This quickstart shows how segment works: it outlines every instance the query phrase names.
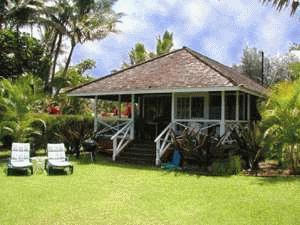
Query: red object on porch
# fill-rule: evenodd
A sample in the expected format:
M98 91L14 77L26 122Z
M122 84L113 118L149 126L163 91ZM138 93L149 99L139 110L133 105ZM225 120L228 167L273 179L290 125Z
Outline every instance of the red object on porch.
M131 118L131 104L129 103L127 103L126 108L124 114L126 116L129 118Z
M54 106L52 105L48 107L48 113L51 114L55 115L60 114L60 110L59 106Z

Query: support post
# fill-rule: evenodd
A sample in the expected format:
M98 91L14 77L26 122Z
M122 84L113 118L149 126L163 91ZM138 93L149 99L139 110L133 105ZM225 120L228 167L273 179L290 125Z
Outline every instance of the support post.
M98 98L99 97L95 96L94 101L94 133L97 132L98 126L98 119L97 108L97 104Z
M121 117L121 95L118 95L118 116L120 120Z
M250 103L251 99L251 95L249 94L247 94L247 119L250 124L251 114L251 109L250 108L251 104Z
M225 133L225 91L222 91L221 94L221 116L220 131L220 136L224 135Z
M236 91L236 117L235 115L236 118L237 123L239 120L239 91Z
M171 122L173 123L172 128L175 132L176 127L175 122L174 124L175 120L175 94L176 93L172 92L171 97Z
M130 136L133 141L135 135L134 134L134 128L135 112L135 96L133 93L131 96L131 119L133 123L131 127L131 129Z

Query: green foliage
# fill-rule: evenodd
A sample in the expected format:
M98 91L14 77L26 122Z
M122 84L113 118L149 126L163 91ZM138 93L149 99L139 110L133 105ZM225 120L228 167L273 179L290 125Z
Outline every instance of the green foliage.
M129 54L130 61L131 65L139 64L140 63L146 61L149 57L149 56L145 47L142 43L136 43L135 47L133 48Z
M42 88L42 81L34 76L29 74L23 74L20 78L15 80L5 79L0 79L0 109L1 107L0 117L3 120L13 120L15 121L22 120L25 115L30 112L40 112L43 101L44 96Z
M174 44L173 43L173 33L171 33L167 31L165 31L164 35L163 33L163 38L161 39L160 35L157 40L156 51L156 55L161 55L170 52Z
M300 78L300 62L296 62L294 63L290 63L289 66L289 71L291 75L292 80L295 80Z
M77 86L77 85L86 83L92 80L93 78L85 74L86 71L95 68L95 61L88 59L87 59L76 65L69 68L66 74L63 73L63 70L57 72L51 83L52 87L54 87L57 96L57 94L59 94L62 89L71 88Z
M58 143L63 142L66 146L69 151L79 153L80 148L83 141L89 138L93 135L93 119L91 116L73 115L57 115L39 114L38 116L45 122L46 128L43 133L42 137L41 137L33 144L38 148L45 148L47 143Z
M40 41L24 33L20 34L16 32L10 30L0 29L0 76L7 78L10 77L17 77L26 72L34 74L44 79L49 69L49 58L44 53L44 48L40 42Z
M44 129L45 129L45 125L44 121L37 116L32 116L30 112L40 112L42 108L44 96L41 87L42 81L32 75L26 74L15 80L5 79L0 80L0 106L1 110L0 115L0 139L2 139L5 145L9 145L13 141L32 141L37 138L41 136ZM38 124L40 125L38 129L31 126L33 124Z
M262 118L262 129L263 127L265 141L264 142L266 148L269 148L271 154L289 165L289 168L295 170L299 165L300 153L299 149L300 137L300 79L293 82L282 82L272 87L269 93L268 98L261 107L260 111Z
M218 160L212 163L211 168L211 173L214 175L222 176L223 175L234 175L239 174L242 170L242 163L240 157L240 156L235 155L237 156L232 156L227 160Z
M260 52L255 48L251 48L247 47L243 50L242 63L242 72L246 74L253 79L257 81L259 81L261 80L262 68L262 63L261 58L262 60L261 52Z
M157 39L156 48L156 52L152 52L148 51L142 43L136 43L134 48L130 51L129 55L130 63L123 63L122 68L126 68L132 65L135 65L143 62L147 60L167 53L171 51L174 44L173 41L173 33L171 33L167 31L166 30L161 39L160 35Z

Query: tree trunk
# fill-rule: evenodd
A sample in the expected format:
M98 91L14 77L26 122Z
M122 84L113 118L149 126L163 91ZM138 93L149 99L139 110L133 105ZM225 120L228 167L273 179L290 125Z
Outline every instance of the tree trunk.
M72 40L71 43L71 49L68 56L64 70L62 76L65 77L67 73L71 60L74 48L76 44L74 40Z
M55 47L56 42L57 42L58 35L57 31L54 36L53 41L52 41L50 50L48 54L49 54L51 62L53 61L53 55ZM49 70L47 74L47 77L45 79L45 85L44 90L47 91L48 91L49 87L48 88L49 82L49 80L51 76L51 72L53 67L53 63L49 68Z
M51 77L50 82L53 81L55 74L56 65L58 57L59 54L62 41L62 34L59 34L58 41L56 49L54 58L53 63Z

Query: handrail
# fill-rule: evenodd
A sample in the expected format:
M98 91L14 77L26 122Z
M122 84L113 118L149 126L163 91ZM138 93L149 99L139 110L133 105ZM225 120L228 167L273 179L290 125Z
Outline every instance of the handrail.
M114 162L116 158L120 153L134 138L134 124L133 120L130 120L126 125L122 127L119 131L112 136L111 139L113 142L113 154L112 158ZM118 143L118 139L120 139L120 140ZM122 137L121 135L122 133Z
M118 131L118 132L114 134L111 138L111 140L113 140L118 137L119 134L123 132L126 128L132 124L134 122L131 120L128 122L126 122L128 123L119 130Z
M156 142L161 139L161 138L168 130L173 124L173 122L169 123L167 127L160 133L154 141L155 142Z

